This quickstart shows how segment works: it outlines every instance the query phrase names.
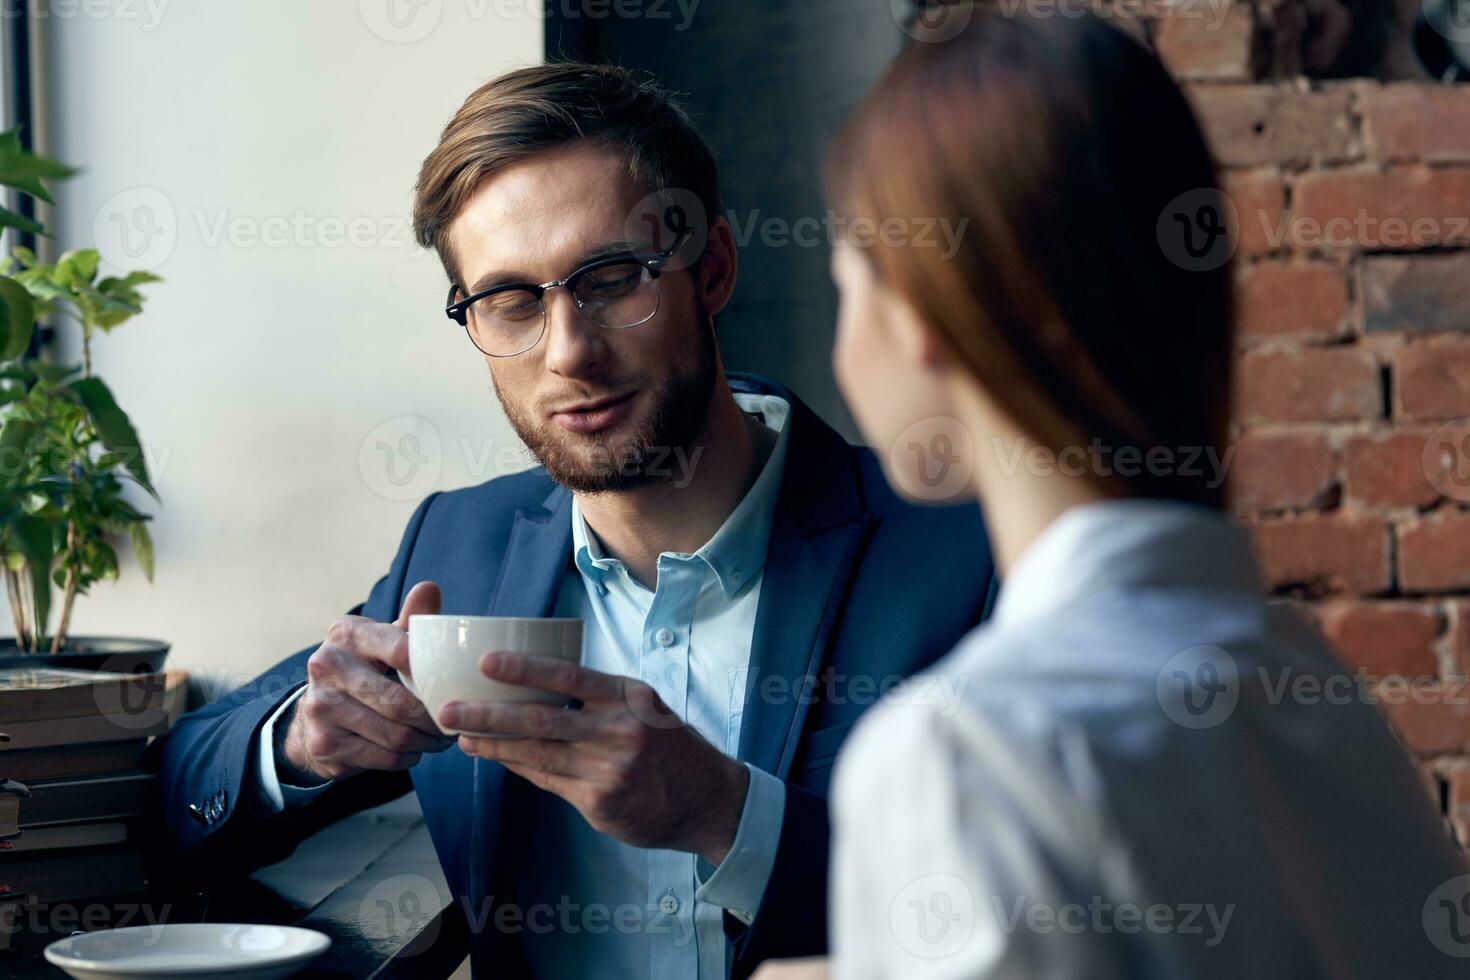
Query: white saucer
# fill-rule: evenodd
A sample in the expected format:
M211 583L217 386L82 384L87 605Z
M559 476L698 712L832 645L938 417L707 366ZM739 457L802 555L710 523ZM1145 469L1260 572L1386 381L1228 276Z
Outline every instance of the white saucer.
M270 925L186 923L130 927L75 935L49 944L44 951L45 959L78 980L135 980L140 977L222 980L271 980L291 975L331 946L330 938L315 930Z

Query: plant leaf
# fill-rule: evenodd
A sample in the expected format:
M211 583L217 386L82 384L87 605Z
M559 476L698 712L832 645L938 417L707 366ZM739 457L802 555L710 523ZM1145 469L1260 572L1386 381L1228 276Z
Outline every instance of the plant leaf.
M142 520L131 522L128 526L129 538L138 561L142 567L148 580L152 583L154 572L154 552L152 539L146 525Z
M41 363L37 362L32 365L37 377L43 380L54 383L60 383L69 377L78 373L82 370L81 365L65 365Z
M162 277L146 270L135 270L122 277L106 277L100 280L97 285L98 289L104 292L112 292L119 289L132 290L135 286L151 283L162 282Z
M105 447L110 451L124 455L124 466L137 482L156 499L157 495L152 486L147 473L146 462L140 441L127 415L117 404L111 392L99 378L81 378L71 382L67 386L81 398Z
M36 618L34 629L38 636L44 636L50 609L51 589L50 573L54 554L53 527L45 521L34 516L22 514L14 519L12 531L20 553L25 559L32 580Z
M84 549L84 559L87 574L82 577L94 581L117 577L119 573L119 561L115 550L103 540L92 540Z
M0 276L0 360L12 360L24 354L29 346L35 321L34 302L28 290L16 280L9 277Z
M36 423L25 419L12 417L4 425L0 432L0 449L7 457L12 450L18 453L24 452L38 428Z
M66 252L62 257L62 261L68 261L72 264L74 275L84 283L91 283L95 277L100 260L100 252L95 249L77 249Z
M71 292L51 281L52 267L44 265L31 265L16 274L13 278L22 285L37 299L50 300L64 297L70 299Z
M96 249L76 249L67 251L60 256L52 268L49 277L53 284L63 289L76 290L90 286L96 274L100 256Z
M20 364L13 364L0 368L0 379L21 381L28 386L34 383L36 376L30 368Z
M46 235L43 224L24 215L0 206L0 228L13 228L36 235Z
M14 188L49 203L55 203L42 184L42 179L53 179L69 177L76 173L75 169L50 159L27 152L21 145L18 128L0 133L0 184Z

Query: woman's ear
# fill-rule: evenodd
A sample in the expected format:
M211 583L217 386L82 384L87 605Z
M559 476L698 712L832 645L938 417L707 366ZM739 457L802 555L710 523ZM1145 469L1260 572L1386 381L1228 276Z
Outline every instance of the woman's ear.
M894 346L900 354L912 364L925 370L937 373L945 367L947 360L944 350L933 330L925 323L922 317L909 300L894 290L884 287L879 292L887 309L885 319L889 325Z
M711 317L716 315L724 309L733 293L737 276L738 260L733 233L727 220L720 216L711 227L704 252L700 259L696 273L696 287L700 295L703 307Z

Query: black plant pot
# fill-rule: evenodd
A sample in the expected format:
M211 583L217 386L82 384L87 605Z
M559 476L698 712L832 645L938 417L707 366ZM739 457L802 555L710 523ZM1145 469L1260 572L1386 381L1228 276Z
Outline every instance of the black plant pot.
M107 637L74 636L68 638L62 650L54 654L48 652L50 644L40 652L32 653L18 649L13 637L0 638L0 669L43 667L135 673L152 673L161 671L171 645L160 640Z

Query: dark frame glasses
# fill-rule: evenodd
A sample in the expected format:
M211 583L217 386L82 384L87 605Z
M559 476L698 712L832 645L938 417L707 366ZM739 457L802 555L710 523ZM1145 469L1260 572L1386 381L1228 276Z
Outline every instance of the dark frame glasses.
M657 296L651 313L634 322L623 324L608 324L598 318L598 311L589 307L577 288L588 274L617 265L635 263L646 270L652 280L657 280L676 248L650 253L624 252L597 259L578 268L564 278L541 284L525 283L502 283L456 301L455 296L462 291L458 284L451 285L445 310L446 315L469 331L472 342L487 355L504 357L512 356L534 347L544 333L546 316L545 294L552 289L561 287L568 290L579 310L591 320L608 329L625 329L649 321L657 311ZM483 350L475 339L469 323L469 310L472 305L491 296L517 290L531 294L541 305L542 331L521 351L506 353L494 353Z

